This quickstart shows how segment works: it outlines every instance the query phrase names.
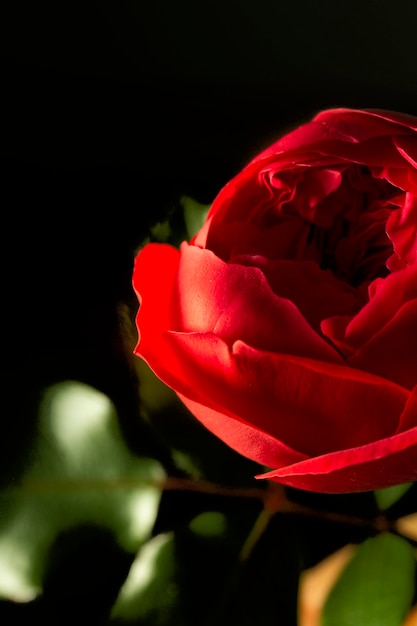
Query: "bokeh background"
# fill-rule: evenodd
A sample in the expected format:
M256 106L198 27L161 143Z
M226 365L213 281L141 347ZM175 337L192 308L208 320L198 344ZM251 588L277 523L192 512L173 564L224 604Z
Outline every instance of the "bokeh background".
M158 446L139 422L136 380L121 329L125 306L136 306L130 283L134 253L154 223L165 218L183 195L208 204L224 183L267 143L324 107L383 107L417 115L417 67L415 49L417 6L410 0L365 0L335 1L224 0L203 5L187 0L148 2L139 0L6 3L0 23L2 107L1 159L2 219L3 401L0 461L2 485L12 485L32 459L38 407L44 388L61 381L78 380L104 392L116 405L122 433L133 452L157 453ZM53 616L90 602L89 623L101 623L97 607L102 590L117 588L129 563L104 537L85 531L74 552L65 541L66 571L81 569L82 555L93 553L98 570L113 569L114 578L98 577L87 601L81 590L66 597L51 573L47 601L25 605L2 602L0 606L6 625L14 619Z

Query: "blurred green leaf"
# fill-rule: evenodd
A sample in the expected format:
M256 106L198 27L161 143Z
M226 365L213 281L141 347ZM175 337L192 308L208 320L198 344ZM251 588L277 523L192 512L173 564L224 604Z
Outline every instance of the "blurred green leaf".
M112 611L112 623L121 624L130 623L151 624L155 626L193 626L196 621L192 607L196 603L198 615L204 603L211 603L221 589L221 582L227 574L227 562L231 563L230 556L236 553L240 544L230 540L226 532L228 526L226 516L219 511L207 511L197 516L185 527L179 527L176 533L171 532L158 535L150 540L141 548L117 599ZM213 576L213 566L217 566L222 555L222 571Z
M374 492L375 499L377 503L378 508L383 511L387 509L397 502L411 487L415 483L407 483L405 484L397 485L390 487L378 490Z
M227 527L227 519L225 515L216 511L208 511L203 513L202 513L192 520L189 527L192 532L203 537L209 537L221 535L224 533Z
M120 623L138 622L155 626L177 626L181 621L181 610L178 600L178 584L175 579L175 546L173 533L167 533L156 536L143 546L132 565L128 576L113 607L111 618L115 622Z
M154 225L150 230L151 235L154 240L158 242L162 243L170 241L172 234L172 229L170 223L168 219L163 222L159 222Z
M174 533L166 533L156 536L141 548L112 611L112 624L131 623L158 626L227 626L231 624L273 626L280 623L290 626L296 626L297 587L299 570L299 557L292 530L293 522L286 517L274 516L247 557L242 559L242 550L258 519L260 504L236 500L230 510L207 510L197 515L187 524L179 526Z
M68 381L52 386L46 390L39 412L38 437L33 446L32 457L25 472L18 482L0 494L0 597L26 602L41 592L46 563L51 546L60 533L80 524L93 523L112 531L121 548L132 553L149 537L155 521L160 501L160 489L157 485L164 479L164 471L158 462L152 459L135 457L127 448L119 430L115 408L107 396L84 384Z
M181 206L183 207L184 217L188 238L191 239L200 229L203 225L207 214L211 206L209 205L202 204L187 196L182 196L180 202Z
M414 590L415 558L411 545L405 540L388 533L384 533L374 538L370 538L360 545L352 560L348 564L330 593L324 607L322 617L322 626L400 626L412 602Z

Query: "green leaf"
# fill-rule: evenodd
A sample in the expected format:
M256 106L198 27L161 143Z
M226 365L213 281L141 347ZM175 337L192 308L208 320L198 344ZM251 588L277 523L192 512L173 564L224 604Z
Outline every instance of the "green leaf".
M274 626L279 623L289 626L296 625L297 586L299 570L299 557L292 530L293 522L284 517L274 516L246 558L242 559L242 549L253 530L253 525L259 514L260 504L237 499L232 509L228 506L223 510L208 510L198 514L185 525L179 525L173 533L161 534L152 539L141 548L112 610L112 625L131 623L158 626L228 626L232 624Z
M348 564L330 593L324 607L322 617L322 626L400 626L412 602L414 590L415 559L412 547L407 541L391 534L385 533L362 543L352 559Z
M143 546L131 567L129 574L120 592L112 611L112 623L123 624L131 622L151 624L155 626L192 626L201 614L201 607L208 602L212 605L213 598L220 594L223 580L227 578L227 565L230 561L233 547L237 553L239 544L236 540L236 527L234 531L234 541L229 537L227 516L217 511L206 511L192 519L188 526L180 526L175 533L170 532L156 536ZM222 562L222 570L213 577L213 568L217 568L220 558Z
M377 503L378 508L383 511L387 509L400 499L411 487L414 483L410 483L402 484L374 491L374 496Z
M190 530L195 534L204 537L214 537L224 534L227 528L227 519L224 514L216 511L207 511L199 515L192 520L189 525Z
M184 221L186 226L187 234L190 239L198 232L203 225L211 205L202 204L191 198L186 196L182 196L180 202L181 206L183 207L184 217Z
M172 229L170 224L169 219L165 220L166 221L156 223L150 230L153 239L158 242L162 243L170 241L172 234Z
M29 601L41 592L47 560L52 544L60 533L82 524L94 524L111 531L122 550L133 553L150 536L158 511L161 490L158 486L165 477L160 463L152 459L135 457L127 448L119 430L115 408L107 396L84 384L67 380L47 389L39 411L38 436L33 448L31 463L18 483L0 494L0 597L21 601Z
M180 614L180 606L177 601L178 591L178 586L175 580L175 546L173 533L167 533L156 536L143 546L132 565L128 576L113 607L111 617L117 623L140 622L163 626L176 625L182 622Z

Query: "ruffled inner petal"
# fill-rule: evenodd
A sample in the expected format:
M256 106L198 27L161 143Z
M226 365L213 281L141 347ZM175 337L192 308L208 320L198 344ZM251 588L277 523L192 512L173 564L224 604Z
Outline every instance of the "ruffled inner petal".
M387 222L387 233L393 244L395 253L404 266L417 264L417 198L408 192L405 197L404 205L398 210L392 212Z
M417 136L406 136L402 135L394 137L394 143L400 153L412 166L412 167L417 169Z
M388 379L408 389L412 389L417 382L417 298L404 304L391 320L387 322L379 332L375 332L372 337L349 358L346 362L353 367L367 371Z
M345 345L351 353L361 348L388 324L394 317L404 304L417 297L417 267L414 266L392 274L383 279L377 279L369 286L369 301L352 319L348 316L340 317L335 320L324 320L321 326L323 333L337 345Z
M214 223L210 230L210 238L208 248L224 261L229 261L240 255L261 255L269 259L286 259L301 260L308 255L309 225L293 216L287 216L266 228L253 223L240 221L221 224Z

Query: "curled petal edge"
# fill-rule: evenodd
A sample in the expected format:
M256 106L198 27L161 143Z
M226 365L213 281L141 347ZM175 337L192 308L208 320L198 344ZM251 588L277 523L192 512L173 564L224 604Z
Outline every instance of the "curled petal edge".
M258 475L255 478L271 480L293 487L310 491L329 493L341 493L369 491L412 481L417 481L417 426L391 437L356 448L335 452L303 461Z

